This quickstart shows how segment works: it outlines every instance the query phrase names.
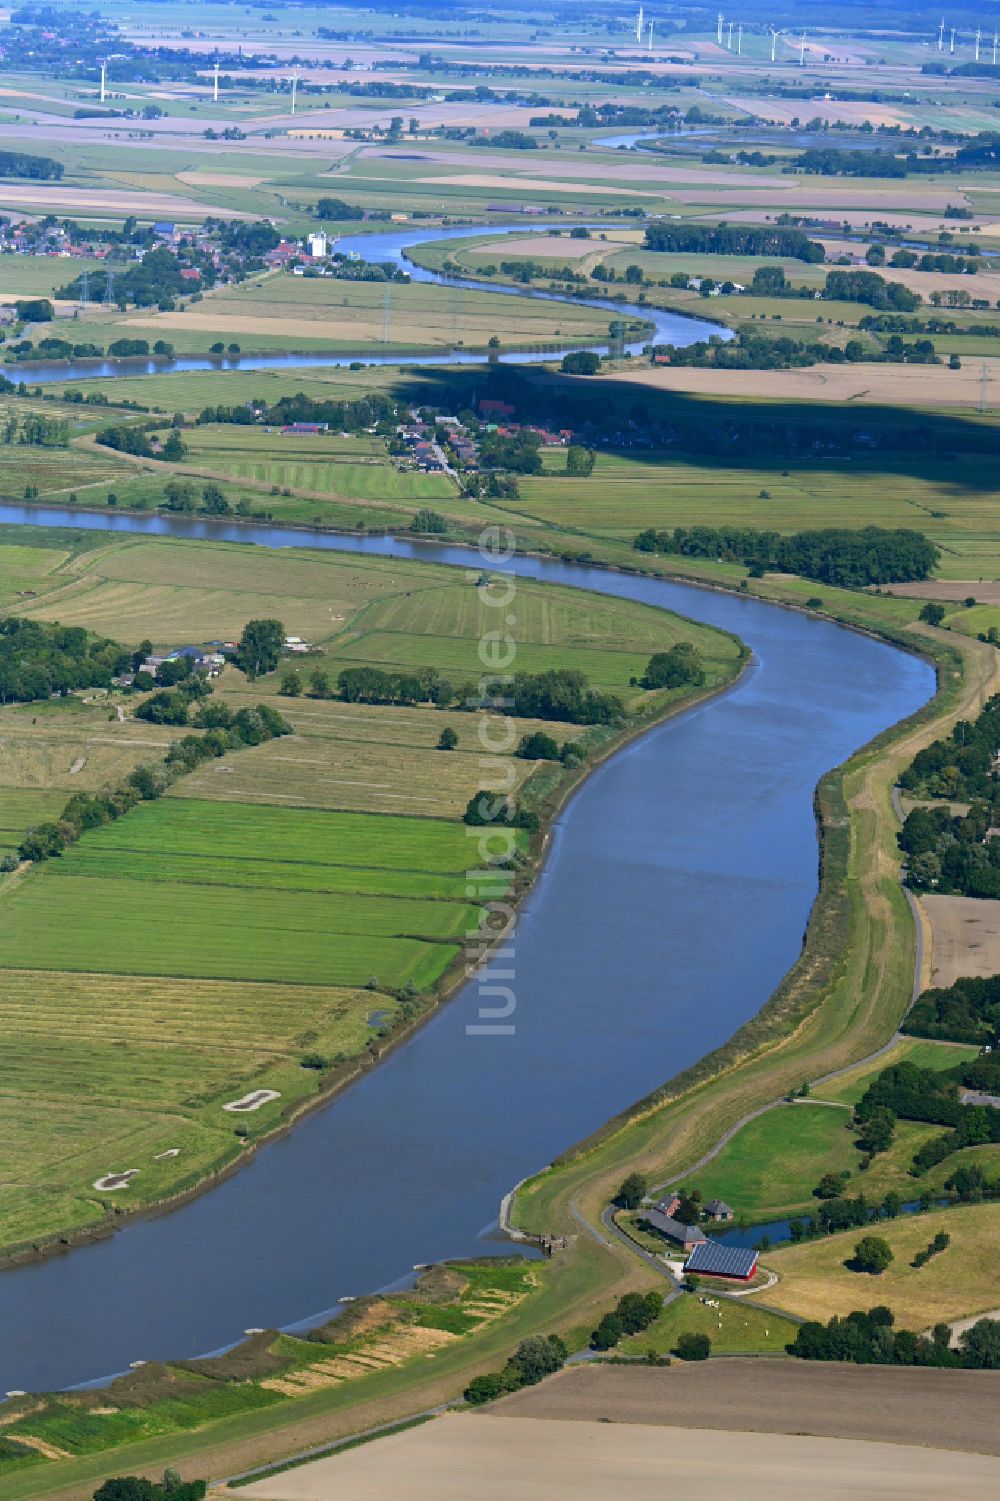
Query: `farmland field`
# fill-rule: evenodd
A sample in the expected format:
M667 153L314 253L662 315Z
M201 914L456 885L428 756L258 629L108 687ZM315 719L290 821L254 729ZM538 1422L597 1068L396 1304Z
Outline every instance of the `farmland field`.
M0 1128L5 1124L12 1181L0 1189L0 1245L100 1224L110 1204L137 1207L188 1187L240 1155L241 1138L221 1106L253 1087L277 1091L278 1098L237 1121L254 1138L269 1131L332 1076L301 1064L307 1054L344 1070L367 1051L410 993L429 995L480 925L482 908L469 901L466 871L481 859L459 816L482 782L478 716L426 706L377 706L309 696L309 673L361 661L477 672L476 641L492 622L463 573L402 560L168 540L109 541L59 533L51 547L0 546L0 580L9 582L13 612L87 627L132 645L147 636L161 646L237 637L250 617L270 614L315 644L314 655L296 659L307 692L293 698L278 693L280 671L254 684L227 666L215 692L234 708L264 701L288 717L292 734L209 763L115 822L87 833L60 858L5 877L0 888L0 1024L15 1039L0 1066ZM133 718L134 698L96 694L0 708L0 853L12 852L28 827L57 817L71 792L115 785L135 766L162 759L176 731ZM685 638L699 646L710 681L722 681L738 662L735 641L647 607L523 582L511 629L526 667L573 666L636 703L649 697L628 684L652 653ZM514 786L530 782L540 763L510 756L518 737L540 728L561 742L579 737L581 727L524 719L507 747ZM104 1174L135 1168L139 1176L117 1190L93 1189ZM436 748L443 727L455 729L457 747L446 755Z

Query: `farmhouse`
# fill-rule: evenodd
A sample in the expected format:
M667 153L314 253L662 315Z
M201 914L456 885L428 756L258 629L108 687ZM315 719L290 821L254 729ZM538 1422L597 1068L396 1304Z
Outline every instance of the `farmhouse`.
M715 1221L732 1221L734 1217L734 1211L732 1207L720 1199L712 1199L705 1207L706 1213Z
M729 1247L707 1239L694 1247L685 1265L685 1272L747 1282L752 1279L757 1269L758 1253L754 1248Z
M652 1227L667 1239L687 1250L700 1247L706 1243L707 1238L699 1227L684 1224L655 1208L645 1212L644 1218Z

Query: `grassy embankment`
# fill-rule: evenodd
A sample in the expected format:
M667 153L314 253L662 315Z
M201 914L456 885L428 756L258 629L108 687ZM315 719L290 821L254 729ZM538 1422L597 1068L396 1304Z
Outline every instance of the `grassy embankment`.
M252 546L138 540L79 551L17 547L5 579L33 581L32 599L7 598L17 612L162 646L236 637L249 616L272 613L316 648L301 664L304 692L294 699L278 694L279 672L251 684L229 667L217 693L235 708L265 700L289 717L294 735L203 765L162 799L86 836L61 858L7 879L0 892L7 918L1 953L7 1026L16 1038L3 1069L3 1113L14 1182L0 1193L0 1245L30 1247L190 1189L379 1055L390 1036L420 1017L462 973L462 943L479 926L484 910L466 892L471 845L460 814L482 783L477 718L459 711L357 705L310 695L310 673L366 664L391 669L435 667L458 687L478 673L477 643L493 622L468 578L430 565L320 553L269 554ZM519 588L513 633L524 669L579 668L595 687L621 693L633 712L632 731L684 701L684 692L647 694L631 685L652 652L691 639L705 658L708 690L729 681L742 659L734 639L641 605L526 583ZM136 763L162 759L177 731L118 715L106 699L74 699L0 709L0 843L10 851L30 824L57 814L70 794L118 782ZM581 773L511 756L515 782L543 813ZM618 741L621 732L524 719L517 736L540 729L598 756ZM220 1108L252 1088L276 1089L280 1097L236 1121ZM130 1167L140 1172L124 1190L95 1190L99 1177ZM435 748L446 724L459 736L455 751Z

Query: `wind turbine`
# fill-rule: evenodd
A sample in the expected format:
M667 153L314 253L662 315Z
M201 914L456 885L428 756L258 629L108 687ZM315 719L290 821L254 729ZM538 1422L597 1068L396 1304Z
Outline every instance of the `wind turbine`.
M721 46L723 35L724 17L722 12L719 12L717 19L717 43Z
M805 59L806 37L804 31L800 43L800 67L805 67Z
M298 73L296 70L291 77L291 115L294 116L296 109L296 97L298 77Z
M643 5L639 4L636 27L636 38L637 42L641 42L643 29L644 12Z
M220 65L218 59L216 59L213 66L214 71L213 84L213 102L218 104L219 86L219 75Z
M980 59L981 29L977 29L975 40L975 55L974 59L977 64Z
M994 33L992 50L993 54L992 60L994 66L996 66L997 60L998 33L995 29Z
M950 52L953 56L955 49L955 39L956 31L954 27L952 27L950 33Z
M727 45L729 50L732 50L733 38L733 29L734 23L730 20L728 23L728 38Z
M937 48L940 53L943 49L943 45L945 22L943 16L940 23Z
M102 104L105 102L106 94L106 75L107 59L100 59L100 93L99 97Z
M651 18L648 23L648 29L647 50L651 51L653 44L653 21Z
M776 41L779 33L777 29L772 26L768 28L771 34L771 62L774 63L776 59Z
M737 34L737 55L741 55L742 51L742 38L743 28L742 23L738 25Z

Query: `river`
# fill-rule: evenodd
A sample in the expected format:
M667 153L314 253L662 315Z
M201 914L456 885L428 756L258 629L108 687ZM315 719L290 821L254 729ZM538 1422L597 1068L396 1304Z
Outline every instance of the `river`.
M613 320L641 320L652 326L641 337L624 343L623 351L637 356L649 343L671 343L680 347L715 336L727 341L733 337L733 330L699 317L593 297L565 296L543 290L497 284L446 275L414 264L407 253L417 246L470 238L487 231L496 237L525 236L550 227L567 228L566 222L528 218L517 224L433 228L416 226L370 234L336 236L336 250L371 261L391 263L406 271L413 281L448 286L459 295L463 290L596 308ZM0 376L32 386L71 381L131 379L145 375L200 371L235 371L342 368L352 364L406 366L485 365L485 353L459 350L403 355L397 352L376 353L370 345L333 355L314 354L204 355L29 362L0 365ZM551 361L572 349L587 347L604 354L610 348L607 338L589 344L560 345L556 340L539 349L499 351L500 363L527 364ZM601 233L615 228L605 221L590 227Z
M247 1326L288 1326L405 1276L415 1263L504 1249L493 1233L500 1198L518 1180L727 1038L764 1003L798 954L818 880L812 794L820 775L884 728L919 708L934 691L934 673L923 660L836 625L741 596L529 558L517 558L517 574L650 603L734 632L751 646L754 659L737 686L637 739L593 773L557 818L549 858L520 918L516 941L516 1033L505 1037L468 1035L479 1004L473 981L392 1056L213 1191L169 1213L133 1221L110 1239L0 1275L0 1390L49 1388L105 1377L138 1359L193 1356L234 1341ZM0 520L390 555L468 567L474 556L464 549L383 538L367 539L185 518L118 516L48 508L2 507Z

